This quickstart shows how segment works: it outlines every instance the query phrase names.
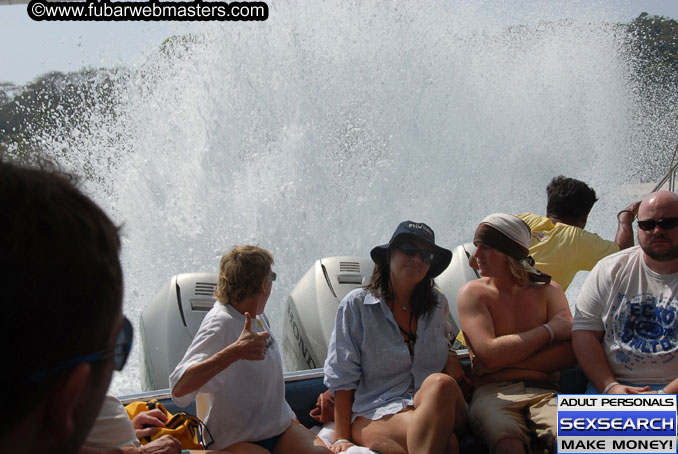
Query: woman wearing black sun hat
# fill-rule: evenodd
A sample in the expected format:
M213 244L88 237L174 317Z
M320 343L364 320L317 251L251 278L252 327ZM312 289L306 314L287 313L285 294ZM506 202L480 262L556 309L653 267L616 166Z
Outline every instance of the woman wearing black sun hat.
M334 452L341 452L354 444L365 446L375 451L391 453L422 452L433 453L458 452L457 436L465 427L466 417L462 388L469 389L469 383L454 353L449 351L449 336L446 321L448 310L447 298L434 286L433 279L444 271L451 261L452 252L435 244L434 231L424 223L404 221L397 228L388 243L372 249L371 254L375 267L368 286L351 291L339 305L334 331L331 336L325 367L325 383L335 395L335 441L331 447Z

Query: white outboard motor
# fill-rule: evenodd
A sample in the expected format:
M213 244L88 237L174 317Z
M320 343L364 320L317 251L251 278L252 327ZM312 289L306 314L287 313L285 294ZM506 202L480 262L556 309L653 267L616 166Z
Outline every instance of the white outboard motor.
M369 257L340 256L319 259L315 262L293 289L287 299L283 329L283 350L285 363L289 371L322 368L326 356L329 339L333 330L337 308L344 296L353 289L367 285L375 265Z
M182 358L198 330L205 315L212 307L215 301L214 290L217 284L217 273L187 273L173 276L167 285L160 290L142 312L140 319L140 329L142 337L143 360L142 387L145 391L168 388L169 384L168 377Z
M458 246L454 249L451 263L439 276L435 278L436 283L448 300L451 314L457 327L460 327L457 305L457 295L458 291L465 283L480 277L476 270L470 267L469 262L469 258L475 251L475 246L471 243L465 243Z

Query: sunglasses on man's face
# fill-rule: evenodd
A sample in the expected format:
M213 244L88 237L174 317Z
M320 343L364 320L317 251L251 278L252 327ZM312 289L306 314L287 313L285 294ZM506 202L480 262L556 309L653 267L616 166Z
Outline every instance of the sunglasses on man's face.
M117 372L122 370L127 360L132 347L133 335L133 328L131 322L125 317L124 317L122 326L116 338L115 344L112 348L76 357L58 364L50 368L35 372L28 377L31 382L38 383L65 370L76 366L83 363L93 363L104 360L113 358L113 367Z
M132 347L133 337L133 328L131 322L124 316L123 325L116 339L116 342L113 349L113 357L114 361L113 366L116 371L121 371L125 365Z
M663 230L669 230L673 229L678 226L678 218L663 218L665 219L655 220L651 219L645 220L637 220L638 227L643 230L649 232L654 230L658 226Z
M396 248L405 255L410 257L414 256L418 254L421 260L424 264L429 265L432 263L434 254L432 250L421 249L414 245L410 243L403 243Z

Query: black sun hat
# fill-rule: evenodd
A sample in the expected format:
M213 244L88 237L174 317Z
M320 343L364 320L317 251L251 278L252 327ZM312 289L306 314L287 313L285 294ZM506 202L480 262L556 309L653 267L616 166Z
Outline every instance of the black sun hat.
M433 278L441 274L448 266L451 261L452 256L452 252L435 244L435 236L434 232L429 226L424 223L409 221L403 221L398 226L388 243L383 245L377 246L372 249L370 254L373 261L377 264L383 263L391 246L398 240L396 244L400 244L405 237L415 238L425 242L433 247L433 259L429 270L428 275Z

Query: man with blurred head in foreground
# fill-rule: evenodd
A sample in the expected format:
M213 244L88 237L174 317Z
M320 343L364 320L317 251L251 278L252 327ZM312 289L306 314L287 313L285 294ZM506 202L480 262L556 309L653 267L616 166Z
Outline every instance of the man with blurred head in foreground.
M69 176L52 171L30 169L0 162L0 258L0 283L3 309L0 324L4 339L1 356L5 365L1 377L4 397L0 428L0 451L28 453L77 453L98 414L114 369L120 370L126 360L131 342L131 326L122 314L122 274L119 259L120 242L117 228L99 207L75 187Z
M670 191L653 192L641 202L638 212L638 246L619 252L600 261L588 276L578 296L574 321L572 339L577 358L589 380L588 393L630 394L643 392L664 393L678 393L678 350L678 331L675 327L678 307L678 196Z

